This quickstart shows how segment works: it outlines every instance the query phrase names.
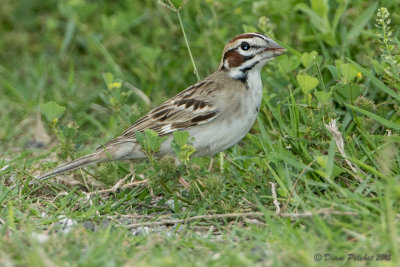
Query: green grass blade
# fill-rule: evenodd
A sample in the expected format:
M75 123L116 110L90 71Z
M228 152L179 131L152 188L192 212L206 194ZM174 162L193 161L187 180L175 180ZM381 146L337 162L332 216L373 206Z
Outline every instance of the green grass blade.
M370 20L374 14L377 7L378 7L378 3L377 2L372 5L359 16L354 22L352 27L349 31L345 36L344 41L345 44L355 41L362 31L362 30L365 26Z
M391 121L385 119L377 115L365 110L359 108L348 104L345 104L346 106L355 111L361 113L366 116L367 116L385 126L392 129L396 130L400 130L400 124L395 123Z

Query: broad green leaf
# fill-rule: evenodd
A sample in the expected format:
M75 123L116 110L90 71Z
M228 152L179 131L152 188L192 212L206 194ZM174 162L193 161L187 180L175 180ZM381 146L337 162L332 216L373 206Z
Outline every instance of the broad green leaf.
M301 61L304 67L306 68L310 66L313 62L314 58L318 55L318 52L314 51L313 51L309 53L307 52L303 53L301 57Z
M184 146L188 140L189 136L189 132L185 131L177 131L173 132L173 137L176 144L180 146Z
M139 143L144 151L148 152L150 154L157 152L160 148L162 143L168 138L166 137L159 137L157 132L154 131L149 129L144 129L144 133L140 132L136 132L136 139Z
M161 145L167 138L168 137L158 137L158 133L152 130L148 129L147 129L145 130L144 131L147 145L150 152L156 152L160 149Z
M52 120L57 119L64 114L66 108L56 103L56 102L51 101L44 104L43 103L40 107L42 112L49 121L54 121Z
M295 70L300 64L300 60L298 56L296 55L291 55L289 58L289 62L291 71Z
M297 80L301 88L305 95L306 94L310 92L310 91L316 87L319 83L318 79L308 75L297 75Z
M356 76L358 72L358 71L352 64L346 63L347 64L342 64L339 66L341 74L342 77L347 81L352 81Z
M319 92L314 92L314 94L316 98L319 103L324 104L328 102L331 98L332 94L332 92L318 91Z
M290 66L289 57L287 55L283 55L279 57L278 58L279 64L277 64L277 66L281 73L285 74L284 75L288 74L291 70Z
M277 65L280 70L283 74L287 74L291 72L297 68L300 64L300 60L298 56L296 55L291 55L290 57L286 55L284 55L277 58L278 63Z
M173 132L173 138L174 138L171 144L172 151L173 151L180 161L186 164L189 161L190 157L196 150L191 144L189 141L189 137L190 135L188 132L184 131L177 131Z
M156 141L158 137L158 133L154 131L149 129L145 129L144 131L146 139L151 142Z
M142 132L136 131L138 132L135 132L136 139L139 143L141 146L142 150L146 150L147 149L146 146L144 135Z
M355 101L362 93L364 88L360 85L352 84L338 84L334 86L333 87L335 91L335 94L337 94L343 98L348 101Z
M342 77L340 67L341 65L345 64L344 61L340 60L335 60L336 72L337 76L337 80L341 79L339 78Z

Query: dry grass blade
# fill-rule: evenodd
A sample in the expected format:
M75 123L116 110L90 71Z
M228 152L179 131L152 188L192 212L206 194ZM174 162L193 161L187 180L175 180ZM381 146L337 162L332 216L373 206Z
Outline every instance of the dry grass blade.
M273 203L276 208L276 214L279 215L281 211L279 203L277 200L277 196L276 192L275 183L269 182L269 184L270 184L272 188L271 188L273 200Z
M335 140L337 148L347 164L351 169L354 173L360 172L358 170L354 164L348 160L344 150L344 140L341 133L338 129L336 125L336 120L334 119L332 120L331 120L329 124L325 124L326 129L330 132ZM362 178L357 175L356 174L356 179L360 182L362 182Z
M128 183L120 187L119 188L119 189L123 189L132 187L144 184L148 182L148 181L146 178L145 180L139 181ZM113 188L101 190L91 192L87 193L91 195L96 194L107 193L114 192L117 190Z
M126 87L130 89L144 101L148 107L149 106L151 105L151 102L147 95L142 91L138 88L131 84L125 81L124 84Z

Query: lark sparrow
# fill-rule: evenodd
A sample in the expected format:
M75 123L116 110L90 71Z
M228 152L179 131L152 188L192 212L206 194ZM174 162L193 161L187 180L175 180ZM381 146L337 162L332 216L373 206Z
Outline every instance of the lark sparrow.
M239 142L248 132L251 128L259 111L262 97L262 81L260 75L261 68L270 60L275 57L283 54L286 50L268 37L260 33L245 33L235 37L226 44L218 70L199 82L191 86L142 117L118 137L110 141L93 153L68 163L62 165L38 178L43 179L82 167L89 164L115 160L146 159L145 155L135 138L135 132L147 129L155 131L161 136L168 136L155 156L161 157L166 154L172 153L171 149L172 133L177 130L188 131L194 139L193 145L196 150L194 156L210 156L229 148Z

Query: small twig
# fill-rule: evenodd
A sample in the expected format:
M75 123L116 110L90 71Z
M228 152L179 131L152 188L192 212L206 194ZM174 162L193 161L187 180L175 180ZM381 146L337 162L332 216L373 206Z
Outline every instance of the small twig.
M60 196L66 196L70 193L66 192L60 192L50 201L53 202Z
M311 217L315 215L322 215L326 216L333 215L348 215L346 216L354 215L358 215L358 213L357 212L345 211L338 211L328 208L326 209L322 209L318 211L314 212L293 213L283 213L279 214L280 217L284 217L297 218Z
M123 184L131 174L133 178L134 176L134 174L130 173L128 174L117 182L117 183L111 188L112 192L115 192L123 186Z
M187 189L191 186L190 185L181 175L178 180L184 187L186 189Z
M78 169L80 170L82 178L84 182L85 188L86 186L87 191L90 191L90 189L87 183L86 178L83 174L82 168Z
M11 166L8 164L4 166L0 169L0 171L4 171L9 167Z
M262 217L266 215L261 212L248 212L246 213L237 213L221 214L203 215L195 216L184 219L180 219L164 220L149 222L137 223L131 224L126 226L127 229L130 229L143 226L152 226L173 224L182 223L187 223L198 220L215 219L237 218L242 217ZM359 214L355 212L345 211L337 211L329 208L327 209L322 209L318 211L314 212L292 213L280 213L277 217L288 217L293 219L298 218L304 218L311 217L317 215L323 215L327 216L332 215L348 215L346 216L355 215Z
M204 199L205 197L198 184L199 182L204 188L204 186L198 178L196 182L194 182L194 184L196 187L202 198Z
M126 184L120 187L121 189L128 188L134 186L136 186L142 184L147 183L147 179L140 181L138 181ZM116 192L112 190L114 189L112 187L111 189L108 189L100 190L87 193L91 195L94 194L101 193Z
M153 219L157 218L160 219L166 218L170 216L170 214L165 214L153 216L153 215L134 214L133 214L120 214L116 216L108 216L112 218L117 217L125 218L138 219L142 219L144 218L149 219Z
M209 164L208 168L208 172L210 172L212 168L214 160L214 157L212 157Z
M273 203L276 208L276 214L279 215L281 210L279 204L279 202L277 200L277 196L276 192L275 183L269 182L269 184L270 184L272 188L271 188L273 200Z

